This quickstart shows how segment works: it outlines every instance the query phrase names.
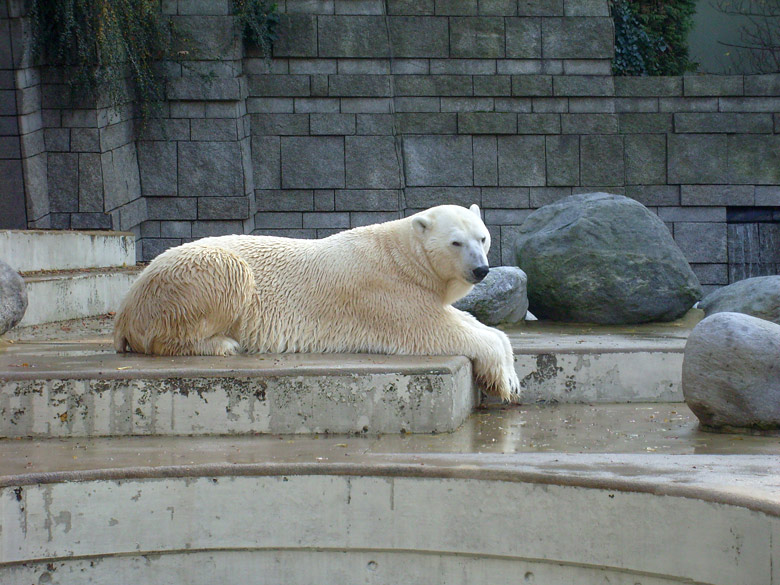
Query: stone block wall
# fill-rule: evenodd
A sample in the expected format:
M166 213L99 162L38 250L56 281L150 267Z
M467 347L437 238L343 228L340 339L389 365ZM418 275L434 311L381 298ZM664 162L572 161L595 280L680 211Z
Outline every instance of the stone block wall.
M346 228L397 218L440 203L480 204L495 242L490 259L493 264L512 263L512 239L517 226L536 208L573 193L601 190L634 197L663 218L707 290L751 274L780 272L780 260L773 248L780 214L780 76L692 76L668 78L612 78L613 30L606 0L286 0L278 3L282 14L279 37L270 60L242 46L228 0L166 0L161 4L181 35L180 62L168 64L168 98L163 117L141 127L129 106L108 110L98 102L84 109L62 101L62 85L56 75L9 61L0 38L0 89L13 83L15 115L0 98L0 129L14 130L0 149L0 164L22 165L29 226L132 228L138 235L142 259L151 259L167 247L207 235L249 233L319 238Z

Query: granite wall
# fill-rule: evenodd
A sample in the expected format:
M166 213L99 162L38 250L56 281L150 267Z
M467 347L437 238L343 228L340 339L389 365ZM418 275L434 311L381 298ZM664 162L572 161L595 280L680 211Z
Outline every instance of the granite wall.
M439 203L480 204L495 239L490 261L510 264L513 231L533 209L573 193L600 190L632 196L657 212L667 224L707 290L744 274L780 272L780 251L770 245L745 253L744 237L772 243L780 231L780 75L612 78L613 31L606 0L295 0L278 2L284 17L271 61L242 47L228 0L165 0L162 7L182 33L181 62L168 66L169 96L164 118L141 127L126 108L74 110L61 100L61 80L43 75L30 95L45 143L26 158L43 157L43 177L26 172L27 224L60 227L107 227L136 230L144 260L188 239L223 233L261 233L319 238L342 229L396 218ZM26 95L17 67L16 105ZM31 133L17 131L8 144ZM0 125L7 108L0 99Z

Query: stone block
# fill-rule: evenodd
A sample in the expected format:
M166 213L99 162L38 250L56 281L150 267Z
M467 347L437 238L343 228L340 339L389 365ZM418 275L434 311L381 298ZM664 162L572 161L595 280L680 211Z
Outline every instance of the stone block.
M546 178L548 186L571 186L579 184L580 176L580 157L579 146L580 140L579 136L571 135L553 136L547 135L545 139L546 157Z
M518 226L523 223L531 212L529 209L485 209L484 214L485 223L491 225L505 225Z
M252 162L254 185L256 189L277 189L281 188L280 138L276 136L253 136L251 142Z
M331 113L327 114L310 114L310 131L312 135L354 135L356 130L356 118L355 114L346 114Z
M720 286L729 284L728 273L728 264L691 264L692 270L702 285L718 285Z
M147 207L148 219L153 220L197 220L197 199L193 197L146 197Z
M539 98L535 97L532 100L532 111L536 113L565 113L569 111L569 100L565 98L547 98L543 97Z
M676 133L764 133L771 134L773 130L773 122L772 113L674 113L674 129Z
M614 34L612 19L608 17L602 18L550 18L542 20L542 56L546 59L552 58L563 59L612 59Z
M480 0L478 4L478 14L486 16L503 16L501 17L514 16L517 14L517 0Z
M398 212L399 207L399 191L388 189L349 189L345 190L340 190L335 193L335 205L329 210L344 211ZM354 228L354 213L352 219L352 225Z
M314 190L314 211L335 211L335 190Z
M533 102L531 98L517 98L519 97L507 98L498 97L493 100L494 104L493 109L498 112L512 112L520 114L526 114L531 112L533 108Z
M222 119L218 118L195 119L191 121L191 139L195 141L227 141L238 140L239 136L238 127L238 120L231 118Z
M309 121L310 123L309 114L254 114L251 116L252 124L252 133L255 135L282 135L286 136L297 135L308 135L310 131Z
M496 100L492 98L478 97L442 97L440 101L441 112L489 112L495 109Z
M482 205L484 209L526 209L530 207L530 188L496 187L483 187L481 192L482 200Z
M615 113L615 99L611 97L572 97L568 98L569 112L572 113Z
M659 207L658 212L659 218L666 223L689 222L726 222L727 218L726 207Z
M519 0L518 5L518 16L562 16L564 12L563 0Z
M335 5L335 14L383 14L384 10L384 2L381 0L336 0Z
M506 48L505 57L512 59L540 59L542 56L542 25L540 19L528 18L510 18L505 18L506 24Z
M683 96L683 77L677 76L666 77L660 76L622 76L614 78L615 91L615 95L619 96L634 97L652 97Z
M478 4L477 0L435 0L435 13L441 15L459 16L468 15L476 15L478 12Z
M306 75L315 74L334 74L338 73L338 60L334 59L319 59L313 58L311 59L290 59L289 64L289 73Z
M300 13L323 14L333 14L335 11L334 0L291 0L286 7L288 13Z
M473 77L474 95L479 96L508 96L512 95L512 80L510 76L506 75L502 76L496 75L477 75Z
M300 189L289 189L285 190L255 190L256 211L261 212L297 212L310 211L314 210L314 195L312 190Z
M3 195L0 199L0 229L28 229L28 218L25 212L25 194L24 169L21 160L0 160L0 174L3 178ZM45 198L47 206L46 215L48 215L48 198ZM38 217L28 217L32 222Z
M282 137L281 142L281 154L282 188L345 188L344 138L338 137L323 136L321 137Z
M190 197L217 196L240 196L245 194L244 189L243 164L239 144L235 142L179 142L178 147L178 156L179 172L178 193Z
M395 140L393 136L346 136L345 141L346 179L346 187L350 189L397 189L401 187L399 160L395 146Z
M112 124L100 129L99 133L100 145L100 151L104 152L115 149L121 146L132 144L135 138L133 120L126 121ZM72 132L71 142L73 142L73 134L76 130L75 128Z
M561 114L561 121L562 133L567 134L614 134L618 133L618 117L614 114Z
M423 188L407 188L405 193L407 206L406 213L407 216L417 211L441 204L453 204L467 207L474 203L480 204L480 189L476 187L427 187Z
M161 237L161 221L150 221L146 220L141 224L140 235L141 238L157 238Z
M561 133L561 117L557 114L518 114L518 134L557 134Z
M572 194L572 187L537 187L530 189L530 208L535 209L550 204L569 196Z
M41 221L45 224L45 219L50 211L50 202L47 177L48 173L47 164L47 154L43 153L22 160L21 170L15 161L6 161L2 176L5 177L5 189L12 199L14 192L26 199L27 217L28 222ZM23 175L19 173L23 171Z
M659 109L659 102L658 98L627 97L623 98L615 98L615 111L618 113L657 113Z
M157 237L170 238L177 238L188 239L192 237L192 221L163 221L161 222L145 222L142 226L142 234L147 230L146 226L151 223L157 225Z
M744 92L746 96L776 96L780 95L780 73L756 75L749 75L744 77Z
M780 184L780 135L748 135L732 134L728 137L728 182L738 184L775 185Z
M513 113L458 113L458 132L461 134L516 134L517 130L517 115Z
M328 78L328 95L338 97L386 97L391 96L390 77L386 75L330 75Z
M484 185L493 186L498 185L497 148L496 136L474 136L473 141L474 167L474 181L475 185Z
M505 34L504 19L497 17L452 17L450 21L450 56L454 58L491 59L504 57Z
M755 197L755 206L765 206L780 207L780 186L756 186L754 195Z
M386 4L388 14L393 15L433 15L435 11L434 4L434 0L387 0Z
M76 152L101 152L99 134L99 130L96 128L71 128L71 151Z
M376 224L396 220L401 218L400 212L396 211L364 211L360 212L354 212L350 213L350 228Z
M341 74L385 75L391 74L389 59L337 59L337 71L329 72L332 74L336 73Z
M752 185L682 185L680 194L681 198L681 205L686 206L750 206L754 205L754 189Z
M219 16L189 15L170 17L177 34L174 37L174 51L190 51L189 59L196 61L201 60L223 60L240 59L242 52L242 42L241 35L237 34L235 18L230 15ZM193 51L194 47L198 51Z
M728 155L727 137L723 135L688 134L686 135L669 135L667 140L668 152L668 179L670 183L691 184L727 184Z
M650 185L666 183L666 162L667 158L666 145L666 136L662 134L645 134L641 135L625 135L625 150L626 184L638 184Z
M626 196L630 197L648 207L659 206L680 206L680 200L679 187L675 185L630 185L626 187Z
M409 98L394 98L394 113L432 113L439 112L441 108L441 102L439 97L413 97Z
M318 97L314 98L294 98L294 110L296 114L313 113L339 113L341 103L338 98L327 98Z
M341 98L341 112L346 113L365 114L369 113L378 114L389 114L392 110L392 100L388 98Z
M459 75L397 75L395 79L395 95L400 96L473 96L473 85L471 76Z
M142 245L142 260L147 263L160 254L170 248L181 244L182 240L178 238L167 238L163 239L159 238L148 238L143 240Z
M545 136L501 136L497 137L498 153L499 186L541 186L546 184L545 178L546 174L545 167Z
M606 59L568 59L563 61L563 75L586 76L600 76L611 75L612 71L612 65L610 61Z
M558 96L599 97L607 97L614 96L614 78L611 76L575 75L553 76L553 95Z
M78 164L79 198L78 207L79 212L102 212L104 208L103 193L102 165L100 155L96 153L83 153L79 155Z
M728 261L727 246L727 223L678 222L674 224L674 237L675 241L682 251L689 263L724 263Z
M10 116L0 115L0 136L17 136L19 133L18 119L14 116ZM48 128L47 126L46 130L54 130L59 131L61 130L67 132L67 129L53 128ZM57 139L53 140L53 144L57 144ZM68 135L68 143L69 141L69 133Z
M473 184L473 163L472 140L470 136L409 136L403 142L406 180L408 186L469 186Z
M18 136L4 136L0 138L0 159L17 159L21 158L21 153L20 140Z
M400 58L391 60L391 74L426 74L430 73L429 59L407 59Z
M744 94L743 75L693 75L684 77L684 96L740 96Z
M457 113L400 113L395 116L400 134L453 134L457 133L458 125Z
M356 133L360 135L387 135L393 133L393 116L389 114L378 114L366 113L366 114L356 114Z
M512 75L512 95L517 96L552 96L552 77L547 75Z
M493 76L496 72L496 62L492 59L433 59L429 61L429 73L437 75L444 74L478 75L485 76L489 75Z
M580 143L581 157L581 184L585 186L621 186L625 184L625 177L623 143L623 136L609 135L588 135L581 137Z
M198 239L198 238L218 236L234 234L243 234L243 221L230 220L218 221L198 221L193 223L192 228L193 238Z
M310 77L306 75L284 75L269 74L265 75L253 75L248 77L250 95L254 97L272 97L277 96L285 98L296 97L305 97L310 95Z
M44 130L44 139L46 150L50 152L68 152L70 149L70 129L66 128L48 128Z
M197 199L197 212L199 220L224 220L247 219L249 216L249 197L203 197Z
M48 153L48 166L47 181L49 188L50 208L51 212L78 212L78 154L72 153Z
M605 0L564 0L564 16L571 16L590 17L595 16L610 16L609 7L609 3Z
M98 213L70 213L70 229L79 230L104 230L119 229L118 224L115 228L112 224L111 216L105 213L100 212Z
M148 215L147 202L145 198L140 197L120 207L112 213L112 216L119 215L118 223L115 219L112 229L124 231L128 231L134 228L136 229L147 219Z
M449 26L447 18L435 17L425 17L391 16L388 20L392 50L394 58L445 58L449 56ZM387 33L383 31L382 34L386 37Z
M538 59L504 59L496 61L496 70L498 74L521 75L529 75L547 73L551 73L548 71L543 71L549 62Z
M315 213L304 213L302 220L304 229L346 229L350 227L350 214L346 212L319 212Z
M664 113L625 113L618 114L620 134L629 134L636 133L640 134L651 133L672 133L673 125L672 115Z
M718 98L707 98L677 97L663 98L658 98L659 110L661 112L717 112L719 107Z
M319 57L372 58L389 58L390 50L386 25L383 16L367 15L357 16L318 16L318 37Z

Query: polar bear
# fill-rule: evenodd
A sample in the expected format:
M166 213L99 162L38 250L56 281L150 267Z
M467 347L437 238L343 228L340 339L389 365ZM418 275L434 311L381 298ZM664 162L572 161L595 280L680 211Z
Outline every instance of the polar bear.
M489 272L487 256L491 241L477 206L442 205L396 221L347 230L318 241L265 236L235 235L205 238L167 250L152 261L132 285L115 319L114 344L117 352L131 351L162 355L229 355L238 353L327 352L362 352L413 355L465 355L471 359L478 384L487 392L511 401L520 392L511 345L506 335L450 305L465 295Z

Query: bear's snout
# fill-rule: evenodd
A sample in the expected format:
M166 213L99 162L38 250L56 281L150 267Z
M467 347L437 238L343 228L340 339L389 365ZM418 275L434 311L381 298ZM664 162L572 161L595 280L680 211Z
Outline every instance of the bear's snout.
M472 272L476 282L480 282L486 277L489 272L489 266L485 265L475 268Z

